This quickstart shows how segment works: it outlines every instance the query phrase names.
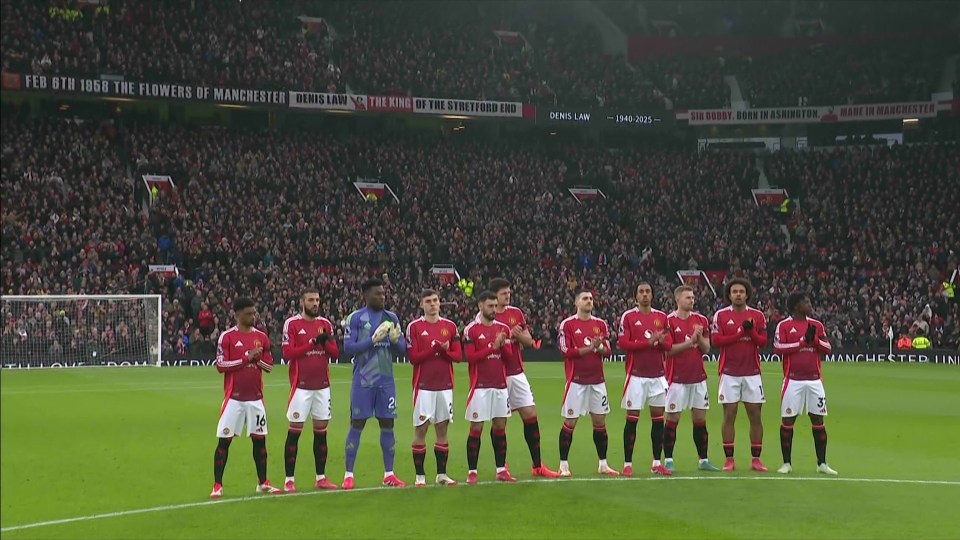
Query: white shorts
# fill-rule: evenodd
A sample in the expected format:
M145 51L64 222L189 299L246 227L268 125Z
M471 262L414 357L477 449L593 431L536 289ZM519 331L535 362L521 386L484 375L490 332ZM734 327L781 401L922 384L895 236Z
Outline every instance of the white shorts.
M765 403L765 399L762 384L761 375L741 376L734 376L722 374L720 377L719 392L718 400L722 404L743 402L748 403Z
M525 373L518 374L507 377L508 403L511 410L516 410L525 407L535 405L533 393Z
M262 400L250 401L240 401L227 398L223 403L217 429L217 438L228 438L241 436L245 425L248 435L266 436L268 432L267 427L267 418L264 404Z
M610 410L605 383L583 385L569 381L566 388L561 413L564 418L575 418L589 414L608 414Z
M447 421L452 422L454 410L453 397L453 389L437 391L415 389L413 399L413 425L418 426L427 423L439 423Z
M798 380L784 379L781 397L781 417L793 417L802 413L805 407L807 413L826 416L827 412L826 398L822 380Z
M621 407L628 410L642 410L645 404L649 404L652 407L664 407L666 402L665 397L668 387L668 385L665 377L648 378L629 375L627 378L624 389Z
M666 394L666 408L668 413L675 413L691 409L697 409L708 410L709 408L707 381L702 381L698 383L671 383Z
M287 419L291 422L304 422L308 415L315 420L331 420L331 406L330 387L322 389L316 390L310 390L298 388L294 389L288 401Z
M501 389L497 388L476 388L471 391L466 404L466 408L465 419L472 422L481 422L491 420L494 418L506 418L511 416L511 412L508 404L508 392L506 388Z

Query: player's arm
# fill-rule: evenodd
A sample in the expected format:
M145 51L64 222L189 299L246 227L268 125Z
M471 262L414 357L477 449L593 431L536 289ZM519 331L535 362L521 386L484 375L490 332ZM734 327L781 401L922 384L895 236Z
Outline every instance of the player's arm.
M520 330L514 333L511 328L511 336L524 347L533 347L534 343L534 340L530 332L525 316L522 311L519 311L520 320L517 326Z
M327 355L329 360L335 360L339 359L340 353L338 344L333 331L332 323L326 324L324 329L327 334L327 340L323 341L322 346Z
M784 341L784 335L787 331L786 325L784 325L784 322L779 323L774 334L774 351L779 354L783 355L795 352L802 347L802 343L798 341L794 343L788 343Z
M445 350L441 348L441 355L448 360L452 362L461 362L463 353L460 339L456 337L450 340L449 344L449 348Z
M227 331L220 335L218 342L215 363L218 372L223 373L238 371L244 367L244 361L241 359L233 359L230 355L230 348L226 339Z
M567 333L564 324L559 328L558 339L558 346L564 358L577 358L593 352L593 347L588 346L577 348L568 343Z
M291 319L288 319L284 324L282 335L282 346L281 348L283 356L289 362L300 360L306 356L306 353L313 349L314 345L311 341L298 345L294 345L291 333Z
M758 322L754 321L754 325L749 332L749 336L754 344L759 348L762 348L766 346L768 342L768 337L766 331L766 322L765 318L761 313L760 321Z
M669 326L664 318L664 329L663 331L664 335L660 341L658 345L660 349L664 352L669 352L672 350L674 342L672 335L669 329Z
M360 331L359 324L359 318L355 313L351 315L345 330L344 343L344 352L350 356L356 356L368 351L374 347L374 343L371 336L359 340Z
M824 354L832 352L832 346L828 339L826 335L825 330L822 325L817 325L817 331L814 346L816 350Z
M722 333L722 329L719 323L719 311L714 316L712 325L711 338L712 341L715 346L721 347L730 345L738 341L743 335L743 331L742 327L738 326L735 333L729 335L725 335Z
M272 371L274 360L272 354L269 338L265 338L263 349L256 365L263 371L268 373Z
M700 316L702 323L702 330L701 335L698 341L699 350L703 353L708 353L710 349L711 345L710 338L710 334L708 330L709 324L705 317Z
M491 343L482 346L468 336L465 344L466 358L467 362L471 364L477 363L485 359L494 350Z
M408 326L406 331L407 339L407 344L406 355L409 362L414 365L418 365L426 360L435 353L433 348L421 347L418 339L413 339L413 321Z

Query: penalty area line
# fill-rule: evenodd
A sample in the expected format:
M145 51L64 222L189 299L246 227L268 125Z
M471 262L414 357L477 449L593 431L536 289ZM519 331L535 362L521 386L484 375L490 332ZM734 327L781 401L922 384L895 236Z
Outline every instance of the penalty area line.
M695 480L700 481L752 481L837 482L860 483L934 485L960 486L960 481L900 479L871 478L758 476L702 476L695 476L624 478L577 478L559 479L555 482L548 480L524 480L508 483L489 481L479 482L477 486L485 486L519 484L544 484L582 482L668 482ZM370 492L375 491L391 491L397 488L371 487L357 488L348 491L338 490L325 491L319 490L277 495L256 495L233 498L201 501L95 514L9 526L0 528L3 533L35 528L151 513L261 500L276 500L285 498ZM429 486L435 489L458 489L455 487ZM419 489L410 486L400 489Z

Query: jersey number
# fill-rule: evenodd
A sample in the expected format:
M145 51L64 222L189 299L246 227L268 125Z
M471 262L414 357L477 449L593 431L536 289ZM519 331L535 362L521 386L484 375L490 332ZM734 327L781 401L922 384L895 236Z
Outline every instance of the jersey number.
M262 415L258 414L257 413L255 422L258 427L262 427L266 426L267 421L265 416L260 416Z
M601 406L604 408L608 407L608 398L605 394L603 397L602 395Z
M389 397L388 402L388 409L392 410L395 409L396 405L395 397Z
M818 403L817 407L820 409L823 409L825 405L825 398L823 397L819 397L818 399Z
M454 407L452 402L450 403L449 404L449 415L452 417L454 413Z

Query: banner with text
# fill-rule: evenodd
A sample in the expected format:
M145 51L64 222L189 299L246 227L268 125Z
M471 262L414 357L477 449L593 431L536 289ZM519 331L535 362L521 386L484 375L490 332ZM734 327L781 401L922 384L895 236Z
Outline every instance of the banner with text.
M291 91L289 94L289 107L294 108L325 110L360 111L367 111L366 102L366 96L362 95L321 93L311 92L295 92Z
M282 91L258 90L206 86L119 80L112 80L52 75L18 75L16 79L5 76L3 82L3 89L47 92L68 93L115 98L146 99L167 99L250 105L287 105L288 92Z
M931 101L924 102L848 105L805 107L785 107L738 110L726 109L695 109L687 111L679 111L676 116L677 120L687 120L690 125L731 125L821 123L887 120L911 118L934 118L940 110L949 111L949 104L943 105Z
M532 116L532 114L525 115L523 102L515 102L485 101L455 99L429 98L413 97L412 102L413 112L420 114L432 114L479 117L522 118Z

